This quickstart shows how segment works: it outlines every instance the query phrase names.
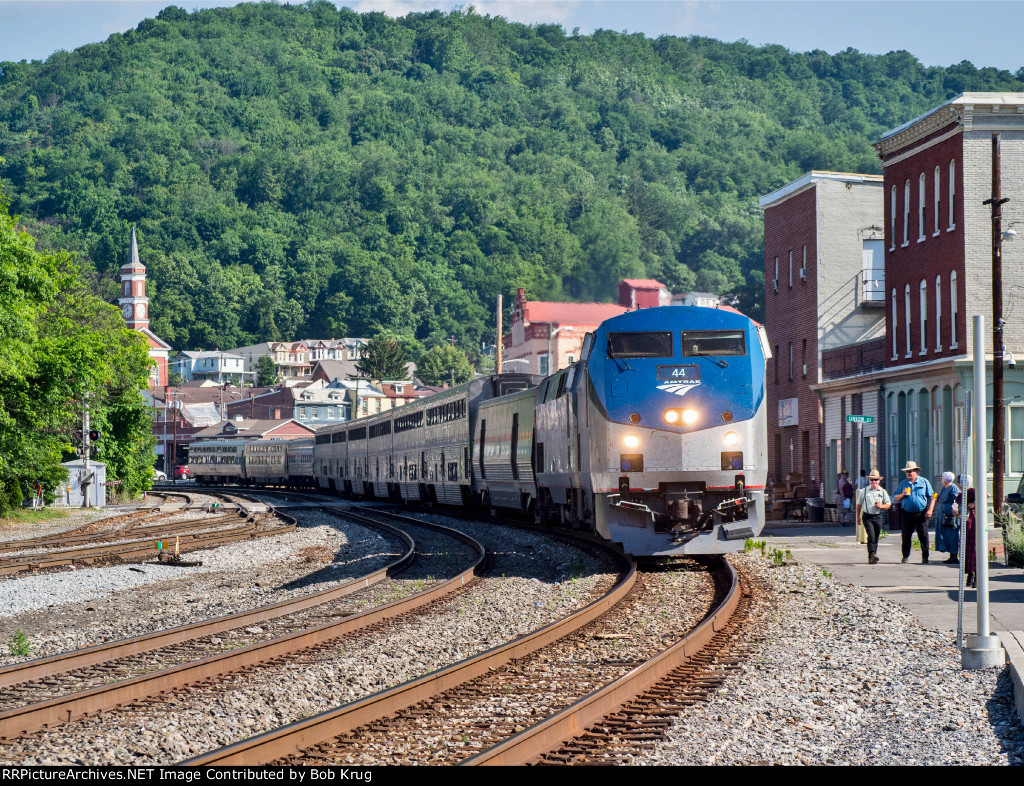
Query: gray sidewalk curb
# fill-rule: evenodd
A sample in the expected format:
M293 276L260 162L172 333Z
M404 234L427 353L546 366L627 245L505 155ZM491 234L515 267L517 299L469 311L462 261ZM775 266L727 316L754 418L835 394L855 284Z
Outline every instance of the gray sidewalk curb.
M1010 673L1013 684L1015 704L1018 716L1024 721L1024 631L1011 631L998 634L1005 650L1010 667Z

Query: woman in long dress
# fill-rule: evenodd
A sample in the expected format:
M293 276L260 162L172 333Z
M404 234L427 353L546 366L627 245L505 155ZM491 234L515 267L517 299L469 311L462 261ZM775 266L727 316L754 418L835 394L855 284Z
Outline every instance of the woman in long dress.
M966 586L976 588L976 582L977 560L975 536L975 501L976 493L974 488L968 488L966 495L967 514L964 555L964 569L966 573Z
M944 562L948 564L957 564L959 547L959 529L957 525L957 519L953 511L954 505L958 503L960 495L960 490L954 482L955 478L954 473L947 471L942 474L942 487L937 496L935 514L935 535L936 551L946 552L950 555Z

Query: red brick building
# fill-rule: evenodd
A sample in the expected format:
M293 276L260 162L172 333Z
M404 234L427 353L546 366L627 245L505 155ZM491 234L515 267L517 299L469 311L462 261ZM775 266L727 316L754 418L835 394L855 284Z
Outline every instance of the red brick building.
M986 320L986 366L992 365L992 236L991 207L983 203L992 195L992 133L1000 133L1002 196L1010 199L1002 209L1004 230L1024 217L1024 93L965 93L885 134L875 146L885 173L887 316L884 372L878 379L885 404L888 477L895 482L902 462L915 460L934 483L943 470L961 471L965 393L973 387L973 316L980 313ZM1014 369L1006 367L1004 397L1008 404L1006 416L1006 484L1015 483L1024 469L1024 377ZM1018 243L1003 243L1004 319L1002 345L1017 358L1024 352L1024 315L1015 306L1015 285L1024 273L1024 251Z
M846 465L851 472L872 461L871 448L876 434L869 428L863 436L844 429L846 414L873 413L877 408L877 396L865 396L859 380L848 389L836 392L833 402L823 401L816 387L826 379L822 355L839 348L862 353L863 345L880 341L883 333L883 295L877 277L882 274L881 176L814 171L760 199L765 225L765 325L773 351L767 374L769 418L769 474L778 482L792 473L802 474L810 493L830 493L829 478ZM838 436L826 436L826 415L838 425Z

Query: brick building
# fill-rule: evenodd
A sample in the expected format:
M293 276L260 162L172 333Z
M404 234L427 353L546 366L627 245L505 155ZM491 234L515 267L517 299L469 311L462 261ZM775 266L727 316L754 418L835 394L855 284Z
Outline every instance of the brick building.
M168 386L168 363L171 346L149 329L149 300L146 293L146 270L140 259L135 229L131 230L130 245L127 261L120 269L122 291L118 303L128 328L140 332L144 337L149 347L149 356L153 363L150 375L149 390L154 393Z
M884 374L879 375L879 387L885 403L886 475L893 483L903 462L913 458L933 481L945 470L961 471L965 392L973 387L973 316L985 316L987 367L992 365L992 234L991 207L983 203L992 196L992 132L1000 132L1002 195L1010 200L1002 209L1004 230L1024 217L1024 93L965 93L885 134L874 146L882 162L885 177L887 317ZM1018 243L1003 243L1003 345L1015 358L1024 356L1024 302L1016 285L1024 272L1024 251ZM1007 484L1024 472L1024 373L1008 367L1005 373Z
M877 385L853 375L842 388L820 393L816 387L835 373L833 366L823 364L831 351L851 355L857 368L863 368L866 350L882 341L884 316L882 245L881 176L813 171L758 200L764 210L765 254L765 325L773 352L767 375L769 426L769 474L779 481L794 472L803 476L810 494L830 492L829 480L844 465L851 471L872 464L877 423L862 428L862 434L846 428L846 414L875 415L878 406Z

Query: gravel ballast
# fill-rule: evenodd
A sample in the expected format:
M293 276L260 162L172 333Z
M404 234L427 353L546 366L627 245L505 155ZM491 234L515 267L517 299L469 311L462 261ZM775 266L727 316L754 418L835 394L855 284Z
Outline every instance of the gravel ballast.
M695 706L676 721L666 741L633 763L660 765L771 764L869 764L892 765L947 764L1021 764L1024 760L1024 735L1014 707L1012 687L1006 668L965 672L950 633L926 629L903 607L854 585L838 582L812 563L776 567L756 553L732 557L739 565L764 577L772 587L772 596L755 610L763 640L754 655L709 703Z

